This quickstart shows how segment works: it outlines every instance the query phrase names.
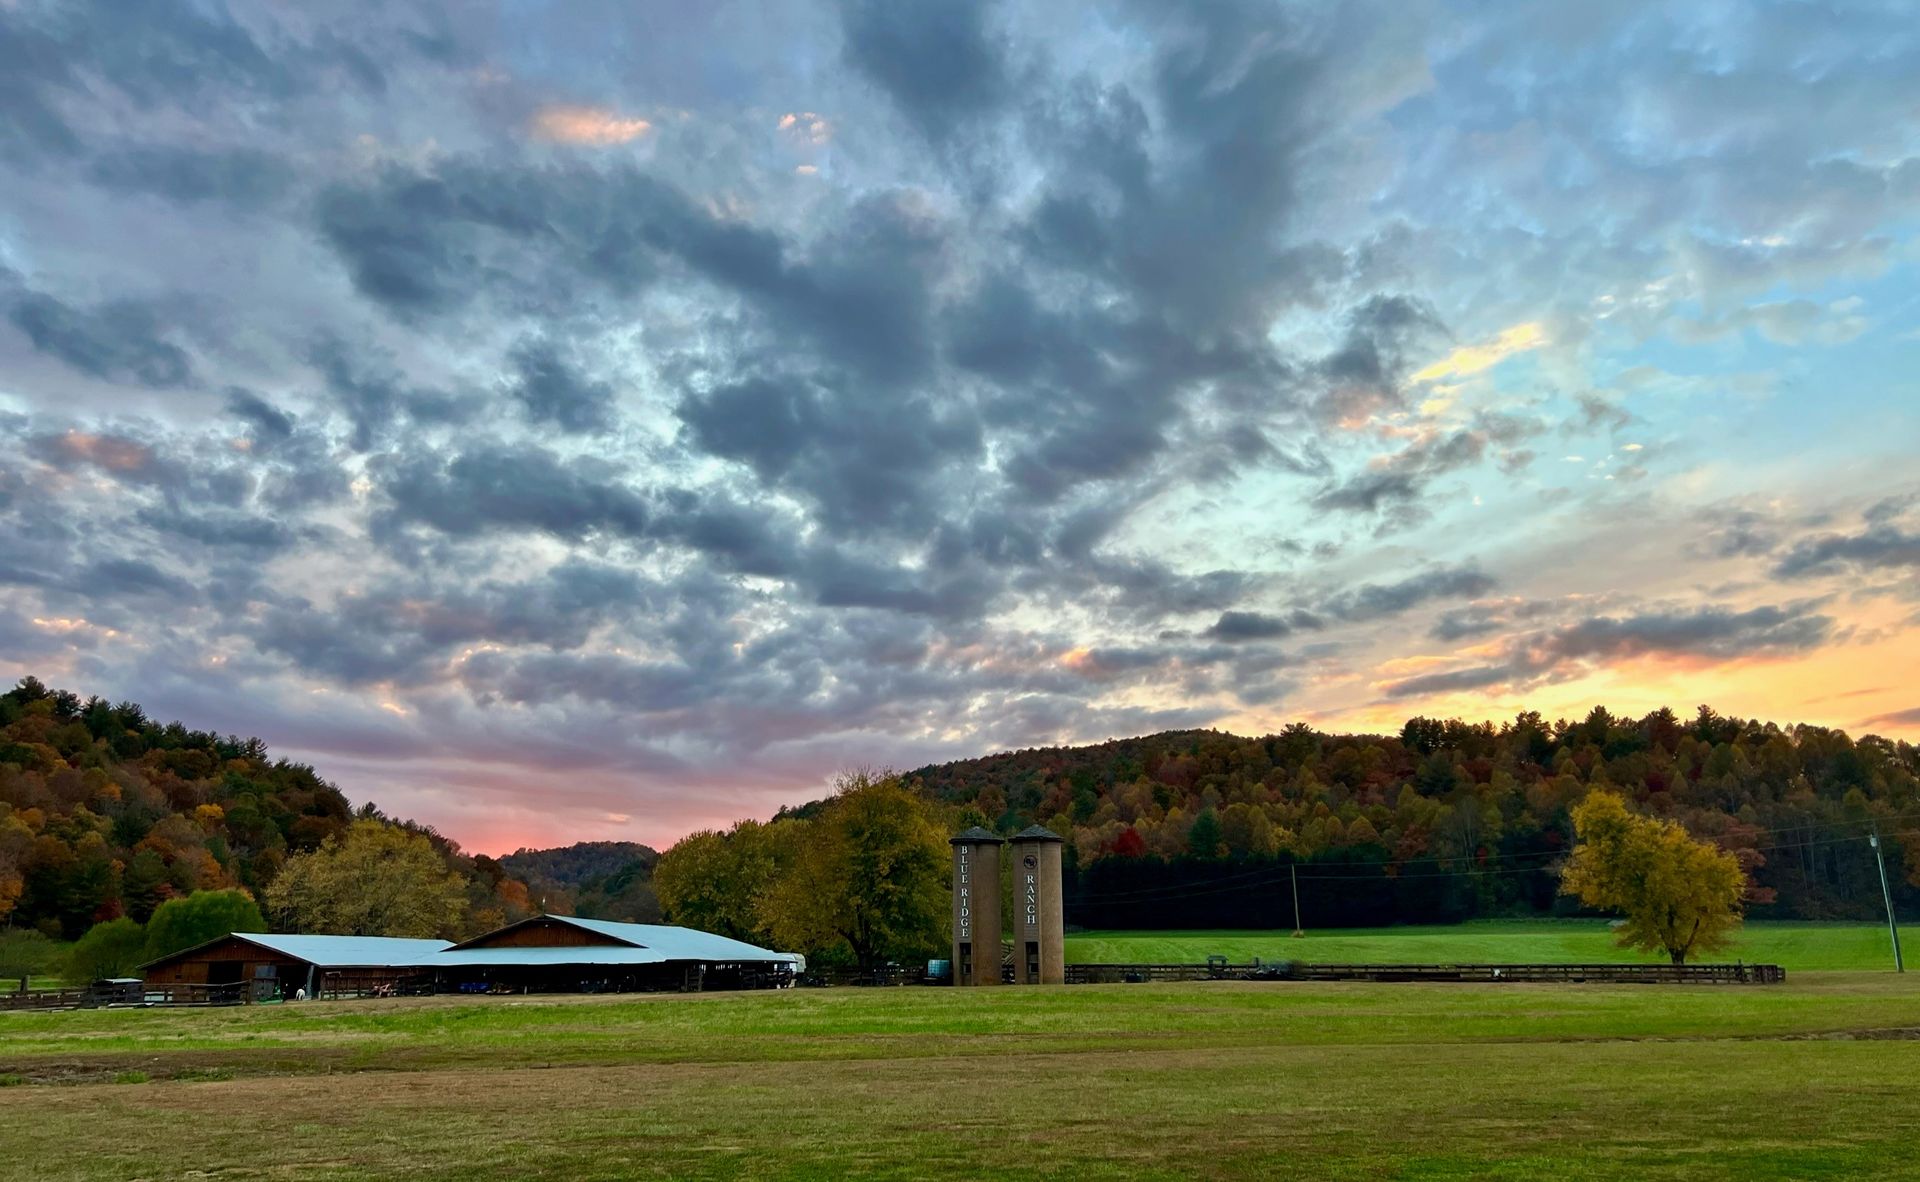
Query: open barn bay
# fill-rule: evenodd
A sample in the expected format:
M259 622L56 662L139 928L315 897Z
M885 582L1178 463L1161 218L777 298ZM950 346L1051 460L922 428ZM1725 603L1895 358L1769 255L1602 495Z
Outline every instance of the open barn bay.
M1810 973L1777 987L1606 987L1199 983L1034 990L839 989L727 995L391 1000L196 1011L104 1011L0 1015L0 1133L11 1176L40 1179L232 1177L371 1178L882 1177L1614 1177L1920 1177L1911 1128L1920 1127L1920 982L1886 973Z

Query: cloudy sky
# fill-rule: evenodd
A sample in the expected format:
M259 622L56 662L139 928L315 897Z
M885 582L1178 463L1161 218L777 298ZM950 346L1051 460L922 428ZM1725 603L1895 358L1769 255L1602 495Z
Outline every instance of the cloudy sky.
M814 796L832 771L1183 727L1393 729L1414 712L1482 718L1694 707L1920 738L1920 28L1908 4L1000 3L91 3L0 1L0 671L145 704L154 715L261 737L347 789L486 851L601 837L653 841Z

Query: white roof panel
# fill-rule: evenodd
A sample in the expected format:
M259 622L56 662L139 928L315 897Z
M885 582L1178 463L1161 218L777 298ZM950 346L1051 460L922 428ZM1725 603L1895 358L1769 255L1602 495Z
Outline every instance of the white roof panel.
M427 963L439 967L570 966L626 966L664 963L668 958L655 950L632 947L588 946L564 947L526 947L522 946L441 951L430 958Z
M641 947L660 952L665 960L699 960L712 962L773 961L790 960L791 956L737 940L685 927L614 922L569 916L550 917Z
M432 963L433 956L452 945L446 940L354 936L249 933L237 933L233 936L286 955L324 967L415 967Z

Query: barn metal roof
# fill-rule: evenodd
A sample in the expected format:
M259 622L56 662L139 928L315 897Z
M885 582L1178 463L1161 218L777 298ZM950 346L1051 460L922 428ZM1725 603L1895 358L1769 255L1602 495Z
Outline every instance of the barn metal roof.
M553 919L599 933L637 947L661 953L664 960L746 961L768 961L789 959L789 955L718 935L678 926L625 923L566 916L547 916Z
M434 956L452 945L446 940L354 936L243 933L234 933L235 937L292 957L324 967L409 967L431 962Z
M702 961L711 963L772 962L802 962L794 954L777 952L721 936L676 926L620 923L565 916L543 916L621 941L619 945L556 947L552 946L458 947L445 940L325 935L233 933L232 937L323 968L375 967L416 968L479 966L642 965L678 961ZM169 960L228 939L223 937L160 959Z
M451 946L446 940L378 937L255 933L234 932L144 963L141 968L176 959L218 944L230 938L242 940L278 953L323 967L411 967L429 963L435 954Z
M567 947L517 946L442 951L430 957L426 963L434 966L457 967L604 965L615 966L656 964L668 961L668 957L653 949L619 946L571 946Z

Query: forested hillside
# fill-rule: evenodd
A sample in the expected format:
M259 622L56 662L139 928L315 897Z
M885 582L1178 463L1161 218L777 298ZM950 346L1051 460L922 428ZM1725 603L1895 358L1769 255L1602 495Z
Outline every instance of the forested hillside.
M1206 731L1174 732L1080 748L1033 749L923 768L908 775L958 825L982 823L1008 834L1037 821L1068 837L1069 920L1096 927L1289 927L1295 876L1309 922L1321 926L1551 913L1569 906L1557 893L1557 868L1571 841L1570 809L1594 787L1613 787L1643 812L1671 818L1739 855L1754 879L1749 914L1777 918L1877 918L1881 894L1867 834L1880 831L1898 907L1920 911L1920 752L1910 743L1723 717L1704 707L1689 721L1664 710L1633 720L1596 709L1580 722L1549 722L1530 712L1500 726L1414 718L1395 736L1328 736L1301 724L1259 739ZM371 820L424 836L465 885L464 906L449 935L477 931L540 910L645 922L661 918L651 876L659 854L636 843L598 842L491 858L467 855L443 836L350 802L311 767L271 758L264 743L151 721L138 706L49 689L30 677L0 696L0 924L73 939L97 922L125 915L142 922L167 898L237 886L262 897L288 858L345 835L354 820Z
M1297 724L1276 735L1248 739L1211 731L1174 732L1086 747L1033 749L919 769L911 774L931 796L1006 834L1042 822L1068 838L1070 922L1099 927L1291 927L1291 883L1296 876L1308 922L1319 926L1454 920L1475 916L1542 914L1569 909L1557 892L1557 868L1571 841L1570 809L1593 787L1611 786L1644 812L1673 819L1741 856L1754 881L1748 914L1775 918L1875 918L1882 912L1880 887L1867 836L1879 828L1898 907L1920 910L1920 751L1911 744L1810 726L1787 727L1721 716L1703 706L1691 720L1664 709L1634 720L1597 708L1581 721L1549 722L1530 712L1500 726L1414 718L1395 736L1334 736Z
M652 873L660 854L646 845L629 842L598 841L542 850L520 849L498 860L509 873L527 882L536 909L553 910L544 904L557 899L570 900L572 913L589 918L648 923L660 921L661 909L652 884Z
M376 821L425 836L464 885L465 901L451 907L450 935L477 932L529 913L527 886L490 857L466 855L452 842L421 826L388 820L371 804L353 810L345 796L308 766L272 758L261 740L218 735L149 719L138 705L77 696L28 678L0 697L0 926L35 928L52 937L76 938L95 923L124 916L143 923L164 900L198 891L240 887L260 897L291 856L316 849L330 838L342 838L355 820ZM571 907L570 896L561 895L554 910Z

